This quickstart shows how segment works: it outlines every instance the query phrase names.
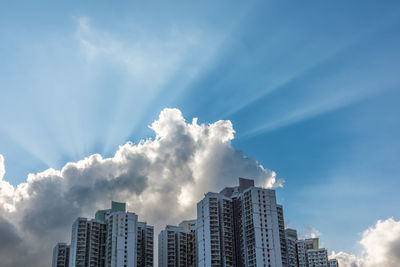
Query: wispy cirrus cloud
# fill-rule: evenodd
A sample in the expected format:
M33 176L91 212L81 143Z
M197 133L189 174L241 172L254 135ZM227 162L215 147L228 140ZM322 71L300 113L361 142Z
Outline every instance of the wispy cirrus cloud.
M122 36L99 29L92 25L89 17L81 17L77 19L78 25L75 36L80 45L81 51L86 60L86 68L91 70L91 75L97 76L102 75L108 76L107 71L110 65L117 73L120 80L115 84L114 105L104 135L103 153L108 153L116 143L124 142L129 136L153 103L155 98L162 92L165 104L172 101L183 88L185 84L189 83L196 75L211 56L222 38L211 32L206 33L200 28L189 28L174 26L160 33L155 33L145 30L139 25L131 25L129 31ZM170 88L169 82L175 79L179 76L179 82ZM207 41L207 46L202 45Z
M162 89L164 102L171 102L204 65L212 54L220 39L213 31L205 31L201 27L180 25L175 25L154 31L148 31L142 24L130 22L121 31L114 31L98 26L94 20L87 16L73 18L73 24L67 32L39 36L27 46L20 48L20 55L15 57L14 62L34 62L38 65L26 64L19 67L25 75L23 80L14 80L12 75L2 81L2 87L18 86L18 92L3 95L5 102L0 108L0 112L8 113L0 125L0 130L14 142L49 167L60 167L68 160L75 160L89 155L95 151L110 155L116 145L124 143L154 104L154 100ZM172 86L169 82L178 77L180 81ZM208 45L204 47L205 40Z

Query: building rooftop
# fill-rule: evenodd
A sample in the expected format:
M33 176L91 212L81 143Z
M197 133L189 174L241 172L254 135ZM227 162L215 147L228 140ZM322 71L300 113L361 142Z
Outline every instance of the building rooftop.
M96 220L105 221L105 217L107 213L114 212L118 212L118 211L122 212L126 212L126 203L112 201L111 204L111 209L99 210L96 212L95 217Z
M252 179L243 178L239 177L239 186L233 187L225 187L222 191L221 189L220 193L228 197L230 197L236 192L240 193L247 189L251 187L254 187L254 180Z

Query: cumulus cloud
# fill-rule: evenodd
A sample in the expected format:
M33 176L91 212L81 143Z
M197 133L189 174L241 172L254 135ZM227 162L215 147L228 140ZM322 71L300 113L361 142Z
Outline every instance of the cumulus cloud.
M362 257L357 257L353 255L342 252L337 253L332 253L331 257L338 258L341 267L388 267L399 266L400 260L400 221L397 221L392 218L385 220L379 220L375 226L369 228L363 232L362 237L359 243L360 243L363 249L362 253Z
M5 173L4 158L0 153L0 211L1 213L4 209L5 210L11 211L13 209L12 200L14 196L14 187L8 182L3 180Z
M349 254L344 252L340 252L338 253L332 252L330 258L334 258L338 260L339 264L340 267L361 267L362 265L362 259L359 258L352 254Z
M80 161L66 164L61 170L49 169L39 173L29 175L26 182L19 185L15 188L5 181L0 180L0 257L7 255L8 262L2 262L2 266L26 266L26 261L31 266L47 266L51 259L52 247L59 241L69 241L70 230L73 220L79 216L93 217L96 210L109 207L111 200L127 202L129 210L137 213L140 219L156 226L156 232L167 223L177 223L181 220L195 217L195 203L200 200L205 192L219 190L226 186L236 185L238 176L253 178L257 185L268 187L282 186L282 180L277 179L275 173L265 168L256 160L244 156L241 152L234 149L231 144L235 132L230 121L219 121L209 124L198 124L196 118L189 124L178 109L164 109L157 120L149 127L155 132L155 138L141 141L137 144L127 143L119 147L114 156L110 158L103 158L100 154L95 154ZM3 157L0 157L0 178L4 175Z

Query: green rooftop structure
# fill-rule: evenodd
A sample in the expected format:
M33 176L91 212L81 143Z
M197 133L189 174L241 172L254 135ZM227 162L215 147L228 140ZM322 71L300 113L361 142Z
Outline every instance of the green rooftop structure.
M112 201L112 204L111 211L119 211L126 212L126 203L116 202Z
M120 212L126 212L126 203L116 202L112 201L111 205L111 209L102 210L98 210L95 215L95 219L101 221L105 222L105 217L107 213L122 211Z

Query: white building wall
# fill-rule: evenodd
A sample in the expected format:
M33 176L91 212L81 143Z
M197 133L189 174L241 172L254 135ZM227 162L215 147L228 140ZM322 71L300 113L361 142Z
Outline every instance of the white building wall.
M112 208L107 210L101 210L96 213L96 219L89 221L85 218L77 218L72 226L71 239L71 245L66 247L65 260L69 259L69 263L68 267L83 267L88 266L111 267L152 267L153 263L154 227L144 223L140 223L143 235L141 243L145 261L138 266L137 258L138 236L138 216L133 213L125 211L125 203L112 202ZM56 260L59 253L59 249L57 245L53 253ZM52 265L56 264L54 259Z
M196 267L197 265L197 255L196 257L197 251L197 242L196 237L197 231L196 233L197 225L197 219L193 220L187 220L183 221L179 224L179 228L180 227L187 231L188 235L188 239L187 243L188 245L187 250L187 262L188 262L187 266L190 267Z
M159 267L188 267L188 240L189 232L180 227L168 225L165 229L160 232L159 237Z
M329 267L339 267L338 262L336 259L330 259L329 262Z
M210 225L209 202L209 195L208 195L197 204L197 237L198 239L197 244L197 248L198 266L201 267L211 266L211 248L210 243L211 245L210 234Z
M87 219L80 217L74 221L72 228L71 241L70 250L69 263L69 267L85 267L86 248L87 228Z
M328 259L327 250L323 248L319 249L311 249L307 250L306 255L307 253L307 262L308 267L329 267L328 264Z
M104 255L102 255L104 252L104 241L103 236L105 233L106 228L104 222L97 220L93 219L87 222L87 237L86 257L85 261L88 266L97 266L102 267L104 260Z
M67 255L67 253L69 254L69 246L64 243L58 243L54 248L53 250L53 254L52 267L68 267L68 261L69 255Z
M222 194L214 193L207 193L203 200L198 203L197 208L198 215L197 240L197 255L199 264L198 266L216 267L227 266L233 266L233 227L232 200Z
M291 237L286 237L286 245L288 253L287 252L288 258L288 267L298 267L298 263L297 258L298 258L297 253L297 247L296 249L297 244L297 240L290 238Z
M127 212L113 212L107 216L106 221L108 229L107 229L106 256L106 267L136 267L137 263L136 259L137 255L136 247L137 243L136 237L137 229L137 215L133 213Z
M242 192L243 218L243 236L247 238L245 239L246 261L246 266L260 266L282 267L281 247L277 209L275 190L252 187ZM248 233L249 229L245 229L249 220L245 220L247 215L248 219L249 213L253 223L254 231L254 237L249 236ZM249 196L251 208L246 214L246 210L248 210ZM252 247L256 248L252 251ZM255 261L252 260L254 257Z
M306 253L305 242L304 240L298 240L297 243L298 262L298 266L301 267L307 267L306 257Z
M240 229L236 234L243 237L236 239L241 241L235 247L242 251L234 251L239 255L243 255L244 263L246 267L254 266L271 267L282 267L281 246L281 236L279 230L279 223L275 192L274 190L266 189L255 187L250 187L241 192L232 188L234 198L240 199L240 214L238 219L241 220ZM218 199L218 217L219 237L224 236L224 223L222 219L221 212L225 210L229 210L233 219L233 209L221 209L221 204L224 198L232 203L232 199L222 194L212 193L207 193L203 199L197 205L197 254L199 267L203 267L235 265L232 261L232 254L231 250L223 250L226 246L222 241L227 240L234 241L233 230L230 234L230 239L227 234L221 241L217 237L211 238L211 232L210 199ZM231 225L226 229L233 228L233 220L224 220ZM229 255L230 259L225 256Z

